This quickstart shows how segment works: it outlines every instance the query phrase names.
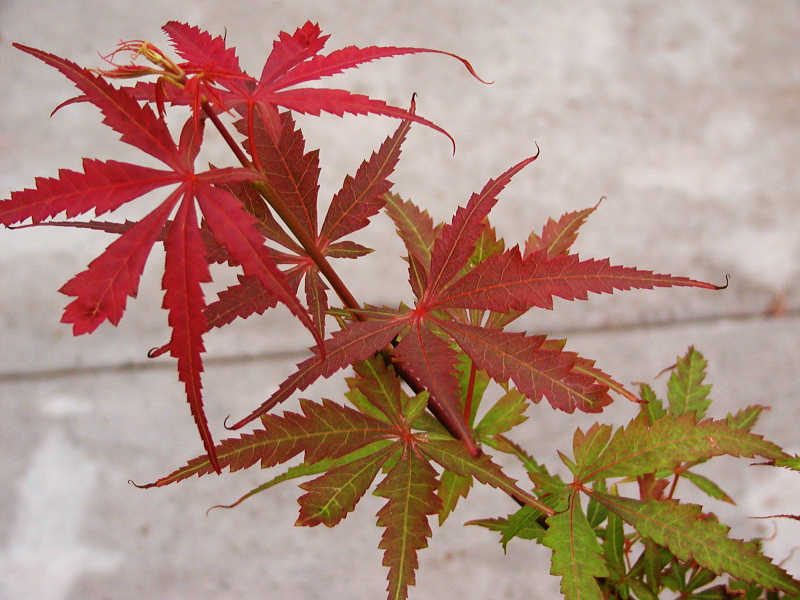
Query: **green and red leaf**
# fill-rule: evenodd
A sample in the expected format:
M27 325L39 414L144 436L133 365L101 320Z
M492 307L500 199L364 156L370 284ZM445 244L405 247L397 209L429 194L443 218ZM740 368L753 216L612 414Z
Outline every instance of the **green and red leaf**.
M394 350L394 359L401 364L405 372L423 389L427 389L430 394L429 403L440 421L446 424L451 431L455 431L472 452L478 452L472 433L463 415L458 382L455 371L456 353L447 343L432 332L420 322L416 321Z
M335 458L343 456L369 444L384 439L392 430L387 424L347 407L325 400L321 404L300 399L302 413L286 412L281 416L269 414L260 417L264 428L235 438L229 438L219 443L215 451L221 468L229 468L231 472L247 468L260 462L261 468L267 468L287 461L304 451L306 463L315 463L326 458ZM207 475L214 470L207 456L203 455L190 460L186 465L155 481L140 487L160 487L181 481L191 477Z
M542 543L553 550L550 574L562 576L560 590L567 600L600 600L604 597L595 578L609 575L597 537L581 508L577 493L571 497L568 510L552 516L547 519L548 528L542 539Z
M438 484L435 470L415 452L407 448L402 456L375 490L374 494L388 500L378 513L377 525L385 529L378 547L384 550L383 565L389 567L388 600L404 600L407 596L408 586L415 585L415 572L418 567L417 552L427 546L431 532L428 516L439 513L441 502L435 492Z
M544 395L553 407L570 413L577 409L586 412L599 412L612 401L608 394L608 387L599 384L590 376L572 371L577 358L574 353L541 348L545 341L544 336L529 336L519 333L511 333L463 324L452 321L442 321L438 324L448 332L477 365L498 381L513 380L518 389L532 401L537 403Z
M590 214L599 206L599 202L594 206L583 210L566 213L556 221L549 219L543 228L541 236L532 232L525 244L524 258L540 250L544 249L549 257L568 253L570 248L576 239L579 228L583 225Z
M460 272L472 255L477 241L483 230L482 223L498 200L498 195L508 184L513 176L537 158L538 153L519 162L508 169L495 179L489 179L480 192L472 195L466 207L459 207L450 223L444 226L434 244L431 260L430 277L424 295L429 303L438 297L441 293Z
M313 526L321 523L329 527L335 526L351 512L372 483L380 469L389 457L397 451L396 447L389 446L379 451L357 460L331 469L321 476L299 486L307 492L299 498L300 510L296 525Z

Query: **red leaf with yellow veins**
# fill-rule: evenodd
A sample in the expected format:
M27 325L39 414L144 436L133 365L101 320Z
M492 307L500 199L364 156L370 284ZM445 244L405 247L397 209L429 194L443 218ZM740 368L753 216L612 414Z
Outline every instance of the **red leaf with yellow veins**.
M535 233L531 233L526 243L524 255L525 258L538 251L544 249L549 257L567 253L577 237L579 228L583 225L590 214L599 206L599 202L594 206L583 210L566 213L557 221L549 218L540 236Z
M368 161L362 162L354 177L347 175L339 192L333 197L319 236L326 241L334 241L367 226L370 218L379 212L385 204L385 195L393 184L387 178L393 172L400 156L402 144L410 127L410 121L403 121L392 136L387 137L377 152L373 153Z
M409 201L404 200L395 194L387 193L384 198L386 203L386 212L394 222L398 234L403 241L408 252L407 260L409 264L409 282L416 299L421 298L426 287L430 269L431 255L436 236L436 231L429 214Z
M431 261L430 277L425 293L426 298L437 298L455 276L456 277L472 255L476 242L483 230L482 223L498 200L497 196L510 181L513 176L537 158L538 154L521 161L508 169L495 179L490 179L479 193L472 195L466 207L460 207L449 224L444 227L434 246Z
M560 255L550 258L541 250L523 260L518 248L514 247L502 254L489 258L445 290L432 304L431 308L459 307L464 308L480 308L503 312L511 310L526 310L532 307L552 309L554 296L569 300L587 300L589 293L611 293L615 290L644 289L677 286L721 289L716 285L683 277L677 277L634 268L611 265L607 259L581 261L577 255Z
M553 407L571 413L576 409L586 412L599 412L612 401L607 392L609 388L597 384L594 378L571 371L577 358L574 353L543 349L544 336L528 336L518 333L510 333L443 320L439 325L448 332L477 365L498 381L513 380L519 390L534 402L538 402L544 394Z

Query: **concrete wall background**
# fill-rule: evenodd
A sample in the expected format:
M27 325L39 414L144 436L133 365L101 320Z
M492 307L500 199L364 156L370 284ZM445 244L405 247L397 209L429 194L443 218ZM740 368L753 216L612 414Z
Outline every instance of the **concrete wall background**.
M189 2L25 2L0 1L0 77L6 92L0 127L0 197L64 168L78 169L81 156L142 162L142 154L119 143L90 107L69 107L48 120L47 113L74 90L60 74L9 47L16 40L92 66L121 39L144 38L166 46L158 27L174 17L227 36L246 68L257 74L271 39L311 18L332 34L329 51L350 43L424 46L446 49L467 57L492 86L473 81L456 62L437 56L403 57L366 66L330 81L404 106L416 90L418 112L445 127L459 144L454 158L445 137L415 126L394 179L395 189L444 220L489 178L540 146L543 156L509 185L492 219L510 246L547 220L607 198L585 227L576 248L582 256L611 257L613 261L718 282L731 272L731 287L719 293L677 289L593 297L590 302L558 303L555 312L530 314L522 324L530 330L569 335L569 345L624 382L649 379L693 343L708 356L718 415L756 402L775 406L759 430L797 452L796 372L800 359L800 211L798 207L800 135L800 6L787 2L688 3L578 2L562 8L543 2L514 1L490 6L481 2ZM66 299L55 290L110 243L103 234L42 228L0 233L0 404L2 408L0 478L8 492L0 498L0 598L243 597L265 588L272 597L376 597L385 585L373 515L381 503L371 498L334 531L294 529L296 490L280 487L234 511L204 517L207 506L232 499L270 475L252 472L145 493L127 487L126 479L149 480L200 451L171 362L147 363L143 353L167 337L161 302L159 250L150 257L139 294L118 328L103 326L95 334L75 339L58 320ZM412 598L448 593L468 598L549 596L558 583L547 575L547 553L518 542L504 558L491 535L457 523L511 511L508 500L489 490L479 490L420 556L422 566ZM206 409L215 436L222 437L225 414L242 414L264 398L309 344L306 334L276 311L207 337ZM396 126L386 118L301 119L310 147L322 147L321 209L356 165ZM771 535L771 527L742 516L797 511L798 477L751 468L743 478L726 462L720 482L741 504L732 512L715 504L709 508L732 517L739 536ZM359 299L394 304L411 297L388 218L354 238L380 251L341 271ZM540 405L531 410L524 441L555 467L554 445L568 448L572 429L592 419L559 416ZM797 523L782 522L770 549L779 560L788 555L800 530ZM307 397L337 396L340 383L335 379L308 390ZM603 420L622 423L632 411L620 401ZM206 159L225 162L224 147L211 143ZM785 565L800 574L797 554Z

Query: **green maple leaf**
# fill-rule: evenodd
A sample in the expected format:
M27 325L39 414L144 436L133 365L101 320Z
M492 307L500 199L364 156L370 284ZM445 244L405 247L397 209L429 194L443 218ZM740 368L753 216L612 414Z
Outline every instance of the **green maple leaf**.
M577 494L572 494L567 510L547 518L548 529L542 540L543 544L553 550L551 574L562 576L561 591L567 600L577 600L602 599L602 594L595 577L605 577L609 575L597 537L582 510Z
M584 482L600 478L636 476L673 468L682 462L695 461L725 454L740 457L762 456L773 460L787 457L781 448L757 435L729 425L727 420L715 420L707 419L698 423L693 413L688 413L681 416L665 415L649 426L644 418L634 419L627 427L618 429L608 444L598 450L603 441L598 436L600 431L608 433L610 428L595 425L585 434L578 430L573 444L578 465L577 477Z
M658 501L641 501L592 491L590 495L635 528L643 536L666 548L679 559L684 561L693 560L710 571L719 574L726 572L747 582L756 582L770 589L779 589L791 594L800 594L800 583L762 554L755 543L728 538L729 528L718 521L713 514L702 514L702 507L691 504L681 504L674 500Z
M516 512L504 518L477 519L466 522L465 525L474 525L484 527L490 530L499 532L501 536L500 542L505 553L508 544L514 537L541 541L546 531L540 522L543 514L539 511L527 505L522 507Z
M670 412L675 415L681 415L687 412L695 412L700 419L704 415L711 401L708 397L711 386L701 384L705 379L707 362L701 353L690 347L686 354L677 360L675 368L668 382L668 396L670 407Z

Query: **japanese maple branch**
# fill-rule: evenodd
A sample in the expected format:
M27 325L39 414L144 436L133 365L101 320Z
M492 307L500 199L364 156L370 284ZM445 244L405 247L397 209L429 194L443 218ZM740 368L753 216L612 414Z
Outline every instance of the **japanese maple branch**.
M269 183L262 181L249 182L275 211L320 270L330 284L345 307L351 310L356 320L362 321L366 319L359 311L360 305L322 253L309 232L300 224ZM429 403L428 408L453 436L462 440L472 456L480 456L480 450L470 438L467 423L455 422L434 406ZM206 100L202 101L202 109L220 133L244 168L255 168ZM424 389L400 364L394 363L395 371L409 386L416 395ZM380 351L387 363L392 361L387 351Z

